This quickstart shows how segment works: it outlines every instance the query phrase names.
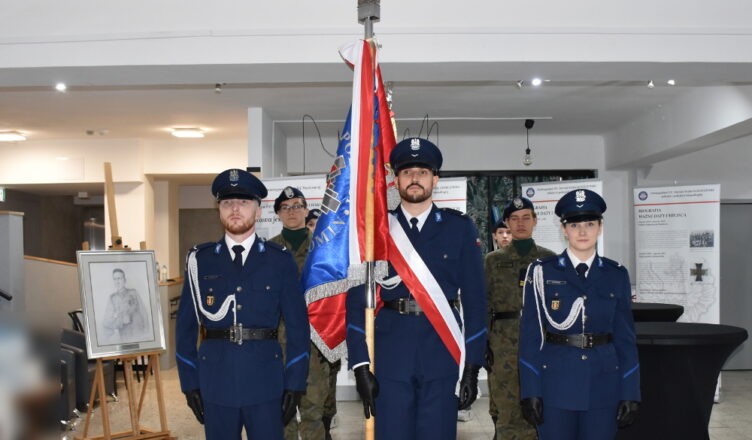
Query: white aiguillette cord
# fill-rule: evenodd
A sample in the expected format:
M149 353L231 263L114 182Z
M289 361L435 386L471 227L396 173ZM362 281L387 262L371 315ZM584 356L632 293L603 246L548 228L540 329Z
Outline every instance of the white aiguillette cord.
M225 318L230 308L236 301L235 294L231 294L227 296L219 309L216 313L209 312L204 309L201 299L198 274L198 267L195 250L188 255L188 264L189 284L196 314L197 322L201 322L198 314L199 310L206 318L212 321L219 321ZM237 324L236 308L232 307L233 315L233 325Z
M562 331L567 330L575 324L580 314L584 316L585 310L585 304L582 297L578 297L573 303L568 316L561 323L557 323L549 314L546 306L545 291L545 282L543 276L543 269L541 265L535 265L533 272L533 283L534 297L536 301L536 307L541 335L541 343L540 347L541 351L545 340L544 327L542 321L540 310L542 304L542 308L550 325L556 329ZM528 268L528 275L530 270L531 264ZM524 295L523 297L523 308L524 306ZM529 278L526 273L526 280Z

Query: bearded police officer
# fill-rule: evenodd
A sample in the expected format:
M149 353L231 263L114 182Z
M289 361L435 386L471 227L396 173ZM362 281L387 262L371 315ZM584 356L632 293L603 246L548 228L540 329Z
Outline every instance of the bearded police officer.
M340 361L333 363L328 362L315 345L311 343L310 350L311 354L306 392L302 397L300 405L300 424L294 418L285 428L285 440L297 440L299 435L302 440L331 440L330 429L332 419L336 413L336 377L341 365ZM308 211L305 196L298 188L287 186L281 192L274 202L274 209L283 224L282 232L269 240L286 248L293 253L299 270L301 270L308 254L312 233L306 225ZM285 340L284 323L280 323L279 341L284 345Z
M226 233L219 241L197 245L188 253L185 282L177 317L176 338L176 354L181 388L199 422L205 424L206 439L211 440L240 440L243 425L248 438L283 439L283 425L294 416L301 395L305 389L308 366L309 329L306 307L297 276L297 267L290 253L277 244L264 241L255 234L255 223L260 216L260 200L268 194L262 181L244 170L231 169L218 174L212 185L212 192L218 202L220 218ZM283 363L281 348L277 340L277 326L281 316L285 319L287 330L286 362ZM199 331L203 337L197 350Z
M486 255L484 264L487 283L490 318L487 361L489 368L488 382L490 399L489 404L489 412L495 424L495 439L506 440L536 439L536 432L523 418L519 403L518 360L519 325L520 311L522 307L522 289L526 270L529 264L539 258L555 255L551 250L537 245L532 238L537 219L533 204L528 198L516 197L507 203L502 214L502 222L506 222L512 237L511 245L492 252Z
M605 440L614 438L618 427L629 425L635 418L640 398L640 380L635 331L631 309L631 291L628 271L618 263L596 254L597 241L602 233L602 215L606 208L606 202L592 190L580 189L565 194L556 205L555 212L560 217L562 230L568 242L568 248L559 255L538 260L528 268L524 290L524 303L521 324L519 363L523 415L536 426L541 440Z
M438 172L442 163L441 151L432 143L421 138L408 138L397 144L390 155L390 163L396 174L395 184L400 193L401 205L390 213L390 234L398 247L410 250L411 268L420 282L413 279L398 279L392 283L384 282L380 295L384 303L375 320L375 378L369 370L369 359L365 339L363 287L352 289L347 296L347 342L350 368L354 370L357 389L363 401L366 418L371 412L376 415L375 433L378 439L401 440L432 439L456 439L457 409L467 409L477 396L477 375L483 363L486 341L486 303L482 260L476 228L470 218L454 210L440 209L433 204L432 193L439 179ZM458 336L442 334L465 348L465 362L460 385L459 402L454 393L459 375L459 364L425 313L432 313L434 318L458 329ZM416 299L426 302L426 291L436 292L435 308L425 312ZM405 266L395 259L389 263L389 278L397 275L396 265L405 274ZM458 299L461 299L464 318L464 337L459 329ZM408 288L408 284L419 289Z

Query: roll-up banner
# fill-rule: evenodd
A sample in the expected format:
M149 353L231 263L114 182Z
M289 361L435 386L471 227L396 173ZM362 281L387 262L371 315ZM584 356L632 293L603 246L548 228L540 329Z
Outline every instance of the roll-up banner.
M561 229L559 218L555 213L555 205L564 194L577 189L588 189L602 196L602 180L575 180L535 183L526 183L521 186L521 194L533 202L538 221L533 236L536 244L549 249L558 254L562 252L567 246L567 242ZM600 255L604 256L603 239L598 239L597 250ZM604 232L608 223L604 222ZM607 218L608 212L603 216Z
M684 306L684 313L678 321L709 323L720 323L719 293L720 285L720 184L704 185L634 188L635 243L637 270L637 297L639 302L651 302L677 304Z

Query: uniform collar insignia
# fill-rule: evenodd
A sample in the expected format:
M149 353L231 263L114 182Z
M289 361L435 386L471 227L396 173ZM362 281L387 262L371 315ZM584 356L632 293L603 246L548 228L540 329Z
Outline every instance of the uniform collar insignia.
M598 262L598 267L603 267L604 265L603 260L602 262L602 258L599 257L597 258Z
M566 265L566 261L564 256L560 256L558 259L558 262L559 266L564 267Z
M258 249L259 253L264 253L265 251L265 245L264 241L260 240L258 242Z
M442 213L440 211L436 211L434 215L435 215L435 220L438 224L438 222L442 222Z
M221 251L222 244L221 243L217 243L215 246L214 253L215 255L219 255Z

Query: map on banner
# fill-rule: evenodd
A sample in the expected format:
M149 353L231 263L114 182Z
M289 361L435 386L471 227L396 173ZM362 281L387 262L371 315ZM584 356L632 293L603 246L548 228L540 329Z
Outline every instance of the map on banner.
M268 196L261 202L262 216L256 223L256 230L259 235L268 239L280 233L282 229L282 223L274 211L274 201L286 186L292 186L300 189L306 198L308 209L320 208L326 187L326 175L313 175L313 176L266 178L262 180L268 191ZM461 177L440 179L438 184L433 193L434 202L439 207L451 208L466 213L467 197L467 178Z
M637 270L637 291L638 301L679 304L685 309L680 321L718 323L720 318L719 297L720 251L719 247L720 219L720 185L696 185L653 188L634 188L635 229Z
M559 218L555 213L555 207L560 198L565 194L576 189L588 189L602 196L602 182L598 180L567 180L567 181L532 183L526 183L521 186L521 194L533 202L538 220L533 236L536 244L549 249L558 254L566 248L568 244L562 232ZM599 239L597 245L598 254L604 256L603 240ZM604 232L606 226L604 222Z

